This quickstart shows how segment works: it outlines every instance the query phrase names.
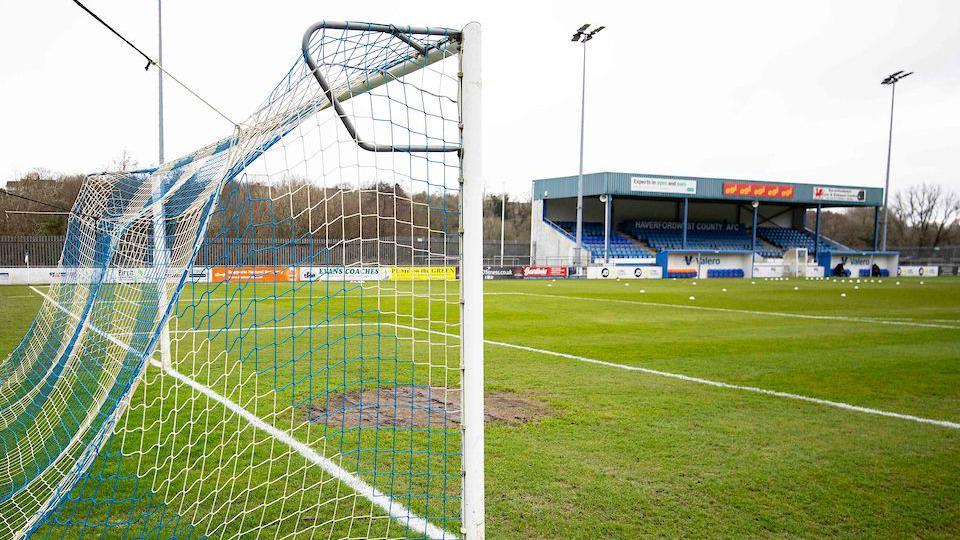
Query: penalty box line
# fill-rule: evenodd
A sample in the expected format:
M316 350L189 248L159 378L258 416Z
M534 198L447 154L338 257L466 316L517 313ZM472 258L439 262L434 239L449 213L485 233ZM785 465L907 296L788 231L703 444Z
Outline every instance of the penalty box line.
M864 318L829 315L817 315L797 313L767 311L690 305L596 297L519 292L496 292L484 294L498 296L522 296L561 299L580 300L595 302L617 303L653 307L660 307L715 312L802 319L849 322L941 329L960 330L960 326L919 322L873 318Z
M270 424L219 393L172 368L164 368L161 362L151 358L148 362L163 372L222 405L232 412L243 418L254 427L282 442L309 461L317 465L378 507L387 512L391 518L410 530L426 536L434 540L455 539L457 536L436 526L372 486L362 479L339 466L334 462L298 440L290 434ZM84 326L128 351L139 355L143 352L135 350L112 335L86 320ZM47 300L66 314L79 321L79 317L48 295L31 285L33 291Z

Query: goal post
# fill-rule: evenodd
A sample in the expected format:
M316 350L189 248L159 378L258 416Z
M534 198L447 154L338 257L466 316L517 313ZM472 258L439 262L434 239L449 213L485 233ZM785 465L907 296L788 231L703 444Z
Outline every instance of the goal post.
M88 176L70 216L58 283L52 284L28 333L0 368L0 436L12 450L0 456L0 537L303 538L484 538L484 358L482 257L481 32L476 22L461 29L325 21L308 27L297 59L261 105L228 136L152 170Z
M481 123L482 86L481 67L481 31L479 23L472 22L463 29L461 84L463 104L462 161L462 194L464 221L462 236L462 316L461 356L463 367L463 414L464 418L463 455L464 482L463 493L463 533L467 539L484 539L484 384L483 277L482 273L483 243L482 219L483 193Z
M791 248L784 251L783 258L784 273L786 277L807 277L808 251L806 248Z

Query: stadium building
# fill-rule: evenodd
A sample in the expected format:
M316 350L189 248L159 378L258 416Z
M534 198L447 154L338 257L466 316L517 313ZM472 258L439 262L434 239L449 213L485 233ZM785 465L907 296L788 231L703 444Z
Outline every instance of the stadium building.
M829 276L842 264L843 275L865 277L877 272L884 276L897 272L898 253L878 251L878 235L884 195L882 188L607 172L587 174L583 176L583 252L576 251L577 176L533 180L531 230L531 264L549 266L573 261L574 266L587 267L588 277L734 277ZM823 208L874 207L875 213L872 250L854 250L820 234L820 219Z

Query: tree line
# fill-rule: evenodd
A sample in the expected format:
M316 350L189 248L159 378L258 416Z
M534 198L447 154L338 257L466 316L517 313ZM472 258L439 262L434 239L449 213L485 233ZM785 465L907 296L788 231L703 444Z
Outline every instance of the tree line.
M938 184L919 183L897 192L888 203L889 209L887 247L933 247L953 245L960 245L960 197L957 192L949 190ZM824 211L821 216L821 234L852 248L872 248L875 222L875 212L873 208L854 208L841 211ZM882 237L882 218L878 237ZM808 223L814 222L811 215Z
M221 192L217 207L211 216L206 231L206 238L264 238L294 239L309 236L330 241L400 237L433 238L456 235L459 223L459 193L436 187L419 192L397 184L381 183L365 186L320 187L301 179L289 179L279 183L236 182ZM65 235L68 216L63 211L71 208L81 189L84 175L58 175L43 171L33 171L6 185L5 192L0 192L0 236ZM505 237L508 242L529 242L530 206L529 201L512 201L501 195L486 195L484 203L484 239L499 240L501 213L505 204L506 222Z
M456 233L459 216L459 194L450 190L413 191L396 184L381 183L364 187L318 187L304 180L291 179L278 184L252 182L236 183L221 193L219 204L208 225L207 238L243 236L259 238L294 238L306 235L333 240L360 238L422 237ZM6 184L6 193L0 192L0 236L64 235L68 216L54 213L22 214L8 211L55 212L71 208L81 188L84 175L59 175L38 169ZM960 195L938 184L920 183L896 192L889 204L888 246L931 247L960 244ZM501 234L501 215L505 212L504 237L506 242L529 243L531 215L529 201L511 200L506 194L486 194L483 206L484 240L499 241ZM871 248L873 243L874 213L873 208L853 208L840 211L826 211L822 213L821 233L851 248Z

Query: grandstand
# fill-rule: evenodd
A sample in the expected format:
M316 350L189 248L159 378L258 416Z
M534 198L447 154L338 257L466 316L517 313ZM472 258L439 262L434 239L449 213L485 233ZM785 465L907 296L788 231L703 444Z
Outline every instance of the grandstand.
M820 215L823 208L872 207L875 211L875 234L883 199L882 188L836 186L607 172L584 175L582 239L583 251L576 248L577 180L575 176L534 180L530 261L539 265L568 264L574 266L603 265L661 265L664 277L747 277L766 270L781 275L785 253L797 250L807 258L802 265L818 266L826 274L838 263L851 266L855 275L876 265L889 272L896 267L897 254L876 251L876 241L871 251L855 251L820 234Z

